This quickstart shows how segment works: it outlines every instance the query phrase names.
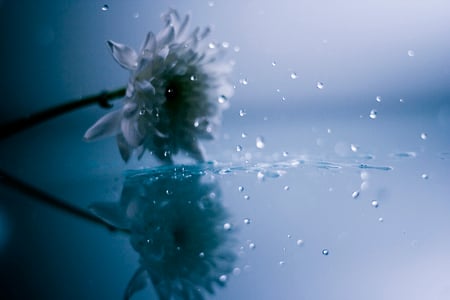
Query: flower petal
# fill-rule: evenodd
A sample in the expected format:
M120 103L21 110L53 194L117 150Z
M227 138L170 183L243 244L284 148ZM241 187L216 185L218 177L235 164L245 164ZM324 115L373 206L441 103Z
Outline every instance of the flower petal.
M148 275L146 271L143 267L141 267L137 269L137 270L134 274L127 287L125 292L124 299L126 300L130 299L133 295L135 293L140 290L144 289L149 283L149 279Z
M137 127L138 123L136 118L132 118L130 119L122 119L121 126L122 133L128 145L134 148L138 147L142 143L144 136L139 131Z
M113 41L109 40L107 43L115 60L123 67L126 69L132 70L136 68L137 66L138 55L137 54L133 49L123 44L117 43Z
M157 42L156 39L155 34L154 36L153 32L149 32L146 37L146 39L142 48L142 49L144 56L148 56L149 54L153 54L155 51Z
M84 139L89 141L103 137L109 136L117 134L120 130L120 121L122 117L122 110L117 110L107 114L101 118L92 126L87 130L84 136Z
M120 154L123 160L126 162L130 159L133 149L129 146L124 137L123 134L118 134L116 137L116 139Z
M89 210L96 216L108 224L120 229L129 229L130 225L128 220L127 220L126 216L121 208L118 203L112 202L101 202L90 205Z
M162 48L167 45L174 39L175 35L175 31L173 27L172 26L168 26L157 35L157 40L158 48Z

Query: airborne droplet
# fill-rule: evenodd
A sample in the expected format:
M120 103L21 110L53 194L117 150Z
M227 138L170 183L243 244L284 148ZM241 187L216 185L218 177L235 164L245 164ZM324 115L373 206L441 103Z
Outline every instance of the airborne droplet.
M108 11L109 10L109 6L106 4L104 4L101 8L102 11Z
M297 78L297 74L294 72L293 71L290 75L291 79L296 79Z
M427 133L421 133L421 135L420 135L422 140L426 140L428 136Z
M329 250L327 249L323 249L322 252L323 255L325 256L329 255Z
M372 109L369 114L370 119L376 119L377 117L377 111L374 109Z
M265 145L263 137L259 136L256 139L256 146L258 149L262 149L266 146Z
M317 81L316 87L319 89L323 89L324 87L324 83L319 81L318 83Z

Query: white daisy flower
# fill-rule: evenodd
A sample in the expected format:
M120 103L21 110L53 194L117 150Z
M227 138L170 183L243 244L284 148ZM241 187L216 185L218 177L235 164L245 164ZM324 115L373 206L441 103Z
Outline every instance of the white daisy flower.
M172 164L172 156L183 150L197 161L204 161L204 155L198 139L211 139L220 121L222 111L228 106L227 99L233 95L233 88L227 79L233 66L223 60L224 47L214 43L209 43L204 39L210 34L210 28L188 32L190 16L180 17L176 10L171 9L161 16L166 25L159 34L148 33L145 41L139 52L135 52L131 47L108 40L108 45L114 58L123 68L128 69L131 73L122 109L107 114L97 121L84 135L85 140L91 140L106 136L116 135L121 156L127 162L132 153L136 149L139 159L147 149L163 162Z
M130 232L130 240L133 247L140 255L140 265L129 283L125 293L125 299L129 299L135 292L142 289L151 281L160 299L203 299L206 294L213 294L216 286L224 286L236 260L236 255L233 251L234 239L233 230L226 226L229 216L221 202L219 186L213 181L207 181L201 170L195 167L178 171L172 167L166 170L152 171L135 171L127 175L119 203L98 203L91 205L91 211L106 222L116 227Z

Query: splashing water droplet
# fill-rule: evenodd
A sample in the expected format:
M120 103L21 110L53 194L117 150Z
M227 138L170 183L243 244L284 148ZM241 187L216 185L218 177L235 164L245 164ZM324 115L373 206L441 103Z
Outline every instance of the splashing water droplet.
M191 75L190 78L191 81L193 81L197 80L197 77L195 75Z
M243 186L239 186L238 189L239 192L243 192L244 191L244 187Z
M241 134L241 138L246 138L247 136L248 135L244 132L242 133Z
M247 225L251 223L251 220L248 218L244 218L244 224L248 224Z
M205 253L204 252L200 252L199 255L200 258L204 258L205 257Z
M370 119L376 119L377 117L377 111L374 109L372 109L369 114Z
M236 148L236 152L241 152L243 148L242 147L241 145L237 145Z
M276 66L277 63L274 61L270 64L273 66Z
M290 154L286 151L283 151L282 153L283 157L286 157Z
M359 191L356 191L352 193L352 198L356 199L357 198L359 197L360 193Z
M302 246L304 243L304 241L300 239L299 238L296 242L297 246Z
M292 79L296 79L297 78L297 74L294 72L293 71L290 75L291 80Z
M245 109L240 109L239 113L240 117L243 117L247 115L247 113Z
M223 226L224 230L229 231L231 228L231 224L229 223L225 223Z
M216 48L216 44L212 42L211 41L208 45L208 48L211 49L215 49Z
M285 185L283 189L286 191L289 191L290 189L290 188L287 184L286 187Z
M208 6L210 7L214 7L215 3L214 1L208 1Z
M429 179L429 176L428 175L424 173L424 174L421 175L421 178L425 180Z
M371 204L372 206L372 207L376 208L380 205L379 204L377 200L372 200Z
M223 274L225 275L221 275L219 278L219 281L222 282L226 282L227 280L227 275Z
M241 274L241 269L239 267L235 267L232 272L234 276L237 276Z
M263 172L259 171L257 174L257 179L260 180L264 180L265 178L265 176Z
M319 81L318 83L317 81L316 87L319 89L323 89L324 87L324 83Z
M376 102L380 103L382 100L381 96L376 96L375 100L376 98Z
M252 243L249 243L248 247L251 249L255 249L256 247L255 243L251 242Z
M256 139L256 147L259 149L263 149L265 147L264 138L262 136L258 136Z
M109 5L105 4L101 7L102 12L103 11L108 11L109 9Z
M285 265L285 261L279 261L279 266L284 266Z
M357 152L359 150L359 146L355 145L356 144L351 144L350 147L352 152Z
M421 133L421 135L420 136L422 140L426 140L428 136L427 133Z
M248 79L247 78L243 78L238 81L243 85L248 85Z
M407 54L408 54L409 57L411 57L415 56L415 54L414 50L408 50Z
M404 103L404 99L400 98L399 101L400 103Z
M244 195L244 199L246 200L249 200L250 198L250 196L248 195Z
M381 224L384 220L383 217L379 217L378 220Z
M323 248L322 253L324 256L328 256L329 254L329 250L328 249L324 249Z

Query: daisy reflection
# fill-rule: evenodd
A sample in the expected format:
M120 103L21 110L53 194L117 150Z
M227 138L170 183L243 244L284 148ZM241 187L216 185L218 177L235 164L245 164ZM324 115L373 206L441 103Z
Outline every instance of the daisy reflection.
M149 280L153 285L160 299L203 299L206 293L213 294L216 287L225 285L227 277L232 269L235 256L231 246L233 230L226 227L228 215L220 201L220 191L216 182L196 167L168 167L163 171L150 170L131 173L127 175L119 203L99 203L91 205L91 210L98 216L110 224L119 228L129 230L132 247L140 254L140 265L127 287L124 299L129 299L135 292L145 287Z

